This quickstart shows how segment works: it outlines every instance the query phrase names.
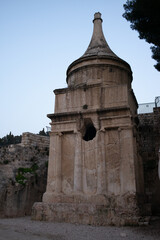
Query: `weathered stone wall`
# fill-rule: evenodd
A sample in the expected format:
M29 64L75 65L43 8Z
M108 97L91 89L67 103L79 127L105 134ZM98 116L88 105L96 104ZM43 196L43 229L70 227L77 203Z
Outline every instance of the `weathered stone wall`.
M31 133L27 132L26 132L22 134L22 138L21 145L26 146L32 146L47 147L49 146L49 138L48 136L44 136Z
M30 215L33 203L37 201L41 201L43 193L45 192L46 186L47 172L49 149L49 144L43 144L40 140L42 139L44 143L44 139L46 138L45 142L49 141L49 137L38 136L28 133L22 135L22 143L3 147L0 147L0 217L14 217L21 216ZM27 140L29 140L32 139L32 144L28 141L27 145Z
M142 161L137 150L137 145L136 141L137 129L135 125L134 119L137 112L137 102L131 89L132 73L130 66L124 61L116 56L110 49L103 35L101 13L96 13L94 17L94 30L90 44L83 56L75 61L68 67L67 74L67 78L68 88L55 90L55 113L47 115L51 120L50 147L48 176L46 193L43 196L43 203L34 203L32 215L33 219L92 224L100 225L113 224L117 225L132 224L138 223L139 219L141 215L140 211L143 204L144 187L141 178L143 174Z
M154 112L153 113L141 114L138 115L139 119L139 129L141 140L141 153L143 158L144 174L145 189L146 197L146 202L151 204L152 214L156 215L160 213L160 181L158 177L158 153L160 146L160 108L154 108Z

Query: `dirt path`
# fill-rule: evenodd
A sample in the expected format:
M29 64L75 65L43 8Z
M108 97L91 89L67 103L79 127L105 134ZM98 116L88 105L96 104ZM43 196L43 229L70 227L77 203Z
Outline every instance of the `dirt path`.
M30 220L30 217L23 217L25 218L4 219L0 219L0 240L117 240L121 239L132 240L160 240L160 221L154 221L151 225L144 227L96 227L70 224L66 223L58 223L44 222L34 221Z

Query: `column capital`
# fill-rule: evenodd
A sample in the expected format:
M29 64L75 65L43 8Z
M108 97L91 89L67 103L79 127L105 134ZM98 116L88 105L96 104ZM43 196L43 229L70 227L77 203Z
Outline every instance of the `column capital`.
M103 127L97 132L105 132L106 131L104 127Z

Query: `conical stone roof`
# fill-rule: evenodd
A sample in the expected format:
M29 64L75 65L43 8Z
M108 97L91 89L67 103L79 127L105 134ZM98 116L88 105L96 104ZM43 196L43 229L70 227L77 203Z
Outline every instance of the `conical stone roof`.
M101 16L101 12L100 14L99 12L94 14L94 19L93 21L94 25L93 34L89 45L86 51L82 57L97 56L105 56L109 57L118 58L114 52L112 51L107 43L103 33L102 26L103 19L102 21Z
M98 12L94 14L94 18L93 22L94 24L92 37L89 45L87 49L83 55L79 58L70 64L67 70L67 82L69 86L77 86L80 84L88 84L87 77L88 73L81 70L83 69L85 68L87 72L90 66L91 67L99 65L107 66L108 65L115 66L123 68L131 73L132 72L130 67L129 64L117 56L110 48L104 36L102 28L102 23L103 21L101 17L101 13ZM84 76L82 81L76 80L81 78L80 74ZM79 74L76 73L79 71ZM85 79L84 75L86 75Z

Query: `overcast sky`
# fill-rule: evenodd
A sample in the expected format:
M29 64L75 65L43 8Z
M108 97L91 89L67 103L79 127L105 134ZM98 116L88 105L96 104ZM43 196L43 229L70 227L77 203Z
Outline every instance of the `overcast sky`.
M154 102L155 96L160 96L160 73L152 66L156 63L151 57L150 45L143 40L138 39L138 33L130 28L130 23L125 20L122 16L124 12L123 5L127 0L58 0L0 0L0 99L0 138L11 132L15 135L19 135L25 132L37 133L48 125L50 121L45 115L54 112L54 89L67 87L66 80L66 72L67 68L73 61L82 56L89 44L92 35L93 25L92 21L95 12L101 12L103 21L103 31L106 39L111 49L121 58L129 63L133 72L133 81L132 86L137 99L138 103Z

